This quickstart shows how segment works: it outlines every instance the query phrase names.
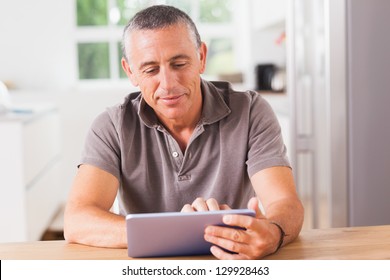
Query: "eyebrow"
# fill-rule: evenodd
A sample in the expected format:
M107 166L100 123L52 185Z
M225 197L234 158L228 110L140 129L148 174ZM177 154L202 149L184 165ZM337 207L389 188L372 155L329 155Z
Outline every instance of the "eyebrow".
M173 57L169 59L169 63L170 62L180 59L187 59L187 60L191 58L187 55L183 54L178 54L180 55L173 56ZM141 64L139 68L140 70L148 66L159 64L155 61L147 61L142 63Z

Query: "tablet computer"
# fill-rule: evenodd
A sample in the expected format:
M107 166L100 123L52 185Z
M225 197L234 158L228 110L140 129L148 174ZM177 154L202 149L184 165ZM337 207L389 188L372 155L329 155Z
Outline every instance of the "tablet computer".
M210 254L211 243L204 241L204 231L206 226L211 225L224 225L222 221L223 216L229 214L234 214L255 216L255 211L247 209L235 209L231 210L208 211L200 212L173 212L157 213L135 214L128 214L126 217L126 224L128 248L128 257L157 257L195 255L203 255Z

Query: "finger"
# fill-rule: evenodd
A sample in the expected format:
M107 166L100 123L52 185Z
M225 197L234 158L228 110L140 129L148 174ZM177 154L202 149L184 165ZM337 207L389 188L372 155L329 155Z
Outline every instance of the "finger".
M204 238L206 241L218 246L231 252L236 252L234 253L240 254L243 259L253 259L257 258L263 254L267 248L263 246L266 245L263 240L259 240L253 239L253 232L243 230L234 228L229 228L218 226L210 226L205 229L205 233Z
M241 254L232 254L227 252L223 250L217 246L211 246L210 250L213 255L218 259L229 260L236 260L245 259L249 259L249 257L245 255Z
M216 199L212 198L208 198L210 199L207 199L206 204L208 208L208 210L213 211L214 211L220 210L220 207Z
M259 219L264 219L265 217L262 213L259 207L259 201L257 197L252 197L248 202L248 209L254 210L255 212L255 217Z
M190 204L185 204L181 210L181 212L193 212L195 211Z
M255 229L256 225L257 218L251 217L252 216L240 215L227 215L223 216L223 223L230 226L241 227L241 228L250 229L252 230Z
M219 205L220 210L231 210L232 208L226 204L223 204Z
M205 200L203 198L199 197L195 199L191 206L192 206L192 208L196 211L208 211L208 207Z
M246 254L251 252L249 244L237 242L232 240L219 237L218 236L205 234L204 239L208 242L218 246L226 250L231 251L226 253L232 254L229 252L238 253L242 253Z
M248 229L253 229L256 225L256 219L265 219L265 217L262 213L259 207L259 201L256 197L252 197L248 202L248 209L254 210L255 212L255 219L249 216L241 215L227 215L223 217L223 222L228 225L242 227Z
M250 243L250 237L246 232L245 230L235 228L231 228L220 226L207 226L205 230L205 237L207 236L208 238L213 237L229 240L239 243ZM216 241L214 239L210 241Z

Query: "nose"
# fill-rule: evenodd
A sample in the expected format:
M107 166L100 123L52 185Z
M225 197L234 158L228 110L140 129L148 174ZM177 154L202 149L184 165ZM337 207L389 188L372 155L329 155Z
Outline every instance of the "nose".
M168 68L163 68L160 70L159 77L159 84L160 88L168 93L174 88L176 81L175 73L170 69Z

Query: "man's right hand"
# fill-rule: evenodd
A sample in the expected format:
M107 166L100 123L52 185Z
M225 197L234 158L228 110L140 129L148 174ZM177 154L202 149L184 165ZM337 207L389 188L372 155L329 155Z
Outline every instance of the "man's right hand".
M181 212L185 212L206 211L210 211L227 210L232 209L226 204L219 204L217 200L213 198L210 198L206 200L201 197L199 197L194 200L192 204L187 204L182 207Z

